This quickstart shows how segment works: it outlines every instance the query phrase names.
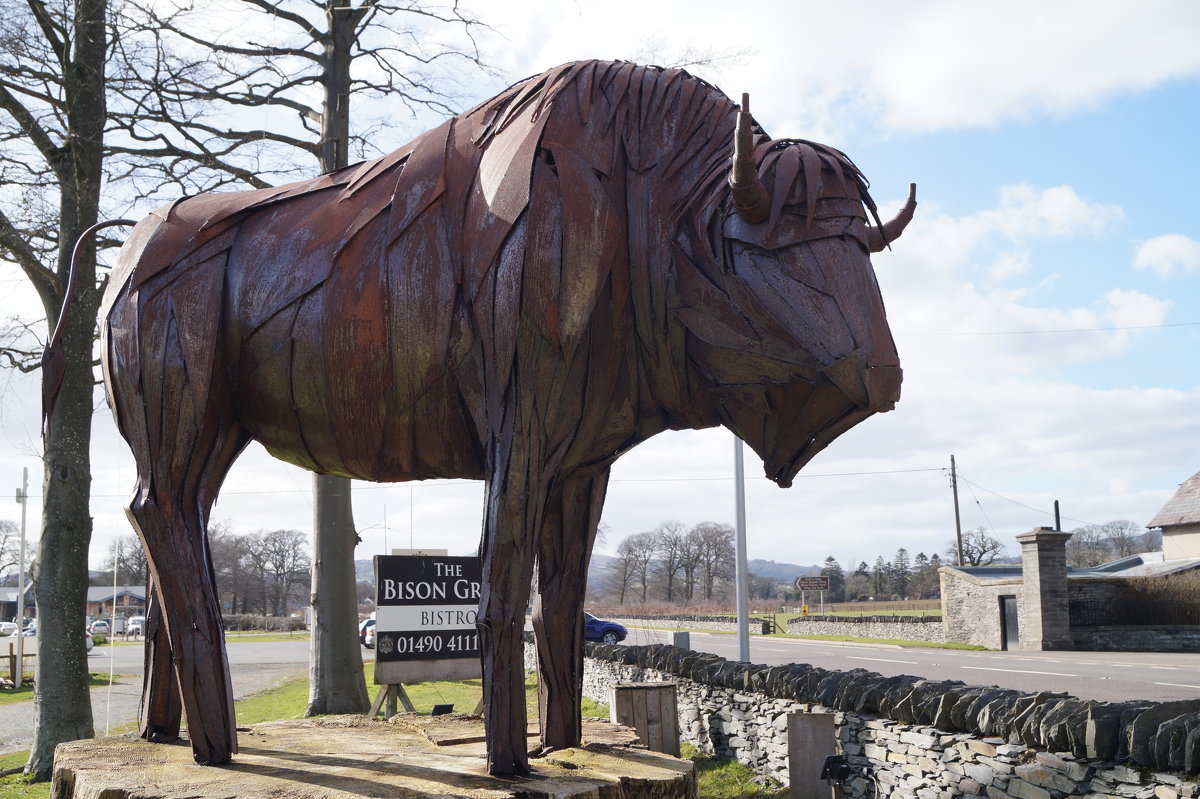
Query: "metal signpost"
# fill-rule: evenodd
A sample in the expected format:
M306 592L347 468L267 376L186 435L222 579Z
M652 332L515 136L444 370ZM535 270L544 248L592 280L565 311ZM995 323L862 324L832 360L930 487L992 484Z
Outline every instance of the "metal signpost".
M390 707L397 697L411 713L412 708L402 688L403 684L435 680L476 678L482 675L479 640L476 624L481 578L480 558L427 555L375 556L376 590L377 594L375 683L383 686L372 708L371 715L375 716L386 696Z
M796 578L794 585L801 593L801 605L805 605L804 593L807 591L820 591L820 597L821 615L824 615L824 593L829 587L829 577L825 576L801 576Z

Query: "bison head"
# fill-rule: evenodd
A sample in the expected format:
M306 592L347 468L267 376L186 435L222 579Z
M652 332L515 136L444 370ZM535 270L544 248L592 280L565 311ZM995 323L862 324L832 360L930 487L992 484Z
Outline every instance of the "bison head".
M729 180L732 196L708 235L720 266L699 278L680 280L687 307L679 313L688 330L703 342L692 355L707 379L721 422L750 445L763 460L767 476L782 486L789 486L799 469L841 433L876 412L890 411L900 396L901 370L869 256L899 236L915 210L915 186L897 218L879 225L864 177L845 155L829 147L801 140L771 140L761 134L755 144L745 96L738 117L734 161ZM876 223L869 226L864 206L871 211Z

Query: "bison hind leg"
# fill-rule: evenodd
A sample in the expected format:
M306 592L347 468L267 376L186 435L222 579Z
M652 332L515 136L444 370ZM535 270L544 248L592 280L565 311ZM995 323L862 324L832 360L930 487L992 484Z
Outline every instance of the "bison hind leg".
M138 474L137 488L127 511L146 551L155 598L161 601L161 625L147 632L147 665L141 723L143 737L153 740L170 739L178 730L180 706L186 714L195 761L208 764L227 763L236 749L236 728L220 611L206 533L207 517L227 471L249 437L234 418L232 399L220 360L217 335L186 335L172 313L160 313L166 303L151 301L142 309L146 324L113 332L108 379L116 417L136 459ZM173 685L160 684L169 677Z

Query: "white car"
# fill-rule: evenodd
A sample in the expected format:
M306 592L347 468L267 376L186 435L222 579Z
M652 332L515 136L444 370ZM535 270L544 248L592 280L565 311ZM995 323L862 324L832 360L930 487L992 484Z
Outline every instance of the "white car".
M0 622L0 637L11 636L16 635L18 628L18 624L11 622Z
M85 630L85 647L87 652L91 652L94 646L94 644L91 633Z
M128 619L125 626L125 634L127 637L132 636L140 636L144 635L145 620L145 616L133 616Z

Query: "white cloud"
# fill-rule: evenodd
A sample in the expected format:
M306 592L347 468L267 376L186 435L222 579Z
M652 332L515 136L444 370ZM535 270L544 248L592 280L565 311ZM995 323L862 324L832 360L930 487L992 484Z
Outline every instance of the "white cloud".
M1154 270L1161 277L1166 278L1177 272L1191 272L1200 271L1200 242L1180 234L1167 234L1150 239L1140 244L1134 258L1134 266L1138 269Z
M1099 4L1085 0L1049 4L1030 0L993 4L944 2L862 2L853 4L774 3L749 16L740 5L670 1L649 4L630 0L611 0L605 3L509 3L495 25L504 36L499 63L511 76L533 74L561 62L583 58L632 58L653 42L672 42L676 53L686 44L698 50L752 49L753 53L740 64L695 70L732 93L750 91L758 97L757 114L774 134L838 140L848 131L868 127L881 133L958 129L1042 116L1057 117L1097 106L1119 94L1149 88L1169 80L1200 76L1200 6L1183 0Z
M1121 289L1112 289L1105 294L1103 307L1100 312L1101 318L1109 320L1114 327L1152 327L1162 325L1166 320L1167 314L1172 305L1171 300L1161 300L1137 291Z

